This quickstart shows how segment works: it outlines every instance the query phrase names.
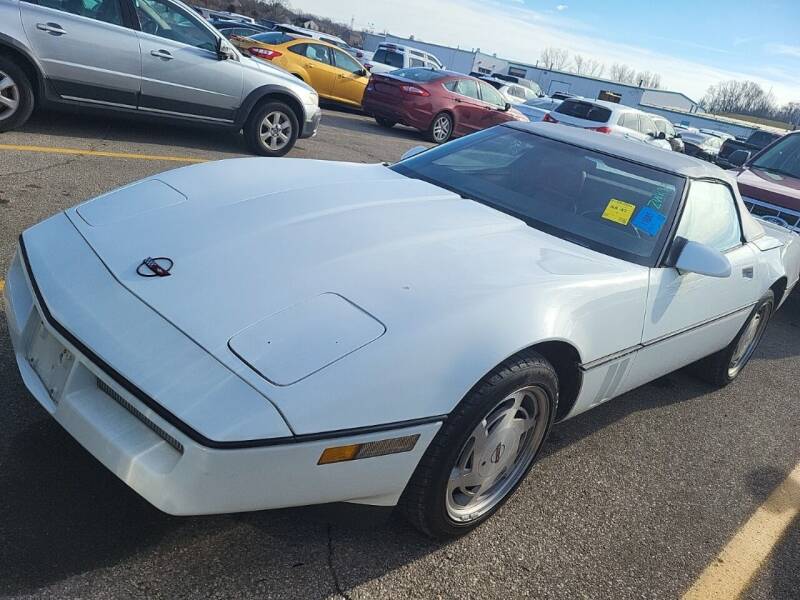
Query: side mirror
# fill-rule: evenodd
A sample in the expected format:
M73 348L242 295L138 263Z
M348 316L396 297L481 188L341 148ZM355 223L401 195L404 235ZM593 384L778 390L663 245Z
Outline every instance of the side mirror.
M506 102L501 110L505 112L510 110L511 108L511 104L508 102Z
M361 77L365 77L369 75L369 73L366 68L363 68L359 70L354 72L355 75Z
M218 38L217 43L217 57L219 61L226 60L236 60L237 58L235 51L231 47L228 43L223 40L223 38Z
M657 136L657 139L664 140L666 140L667 137L665 132L659 132Z
M427 150L428 148L424 146L418 145L408 150L401 156L400 160L405 160L412 157L417 155Z
M728 162L737 167L741 167L749 160L751 156L751 152L747 150L741 149L736 149L728 158Z
M677 237L673 244L673 248L667 261L667 266L673 267L682 273L694 273L711 277L726 278L730 276L732 268L730 262L726 256L717 250L707 245Z

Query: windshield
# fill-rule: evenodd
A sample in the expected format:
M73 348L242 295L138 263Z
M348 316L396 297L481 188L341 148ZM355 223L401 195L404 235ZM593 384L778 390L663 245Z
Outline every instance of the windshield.
M753 161L750 166L753 168L761 169L772 173L800 179L800 134L785 135L785 137L768 148Z
M373 55L373 62L380 63L395 67L402 68L403 66L403 56L402 54L384 49L380 49Z
M392 169L406 176L424 180L521 219L532 227L589 248L642 265L654 265L663 246L684 188L685 178L510 127L495 127L430 150L394 165Z

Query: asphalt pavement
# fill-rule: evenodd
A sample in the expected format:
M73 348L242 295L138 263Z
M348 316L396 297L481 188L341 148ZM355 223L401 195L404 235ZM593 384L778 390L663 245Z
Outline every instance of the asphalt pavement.
M717 391L680 371L555 427L544 455L515 495L493 519L467 537L445 544L429 541L397 518L354 507L319 507L195 518L170 517L150 506L87 453L40 408L24 388L14 363L4 316L0 324L0 596L12 598L560 598L680 598L800 461L800 398L796 375L800 369L800 296L796 294L772 322L757 355L736 383ZM21 230L79 201L151 174L199 160L232 158L248 152L240 136L209 129L194 129L69 114L39 113L23 130L0 135L0 272L5 273ZM409 129L384 130L364 116L326 109L318 136L300 141L290 157L368 162L393 161L408 149L423 142ZM796 518L759 570L745 598L800 598L800 524Z

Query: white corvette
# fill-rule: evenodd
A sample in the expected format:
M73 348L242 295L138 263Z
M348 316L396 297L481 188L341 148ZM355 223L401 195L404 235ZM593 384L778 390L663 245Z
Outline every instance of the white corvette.
M687 157L600 134L546 123L492 128L386 166L296 160L243 159L192 166L154 176L69 209L24 232L4 289L8 322L22 378L41 405L92 454L158 509L178 515L232 512L340 501L400 507L417 528L437 536L459 535L486 519L507 499L531 467L553 423L586 410L682 366L700 361L698 372L719 386L734 380L751 356L770 318L799 279L800 241L794 233L754 220L743 206L734 181L718 168Z

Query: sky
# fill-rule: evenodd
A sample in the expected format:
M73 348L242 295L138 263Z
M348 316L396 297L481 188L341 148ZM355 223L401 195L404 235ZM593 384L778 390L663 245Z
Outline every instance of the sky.
M291 7L346 23L354 22L356 28L372 27L377 32L387 31L402 38L413 34L419 40L493 53L500 57L534 64L545 47L554 46L606 63L623 62L638 70L652 70L662 75L662 87L684 93L696 101L701 99L709 85L728 79L751 79L772 90L778 102L800 101L800 0L678 0L634 2L630 0L373 0L291 0Z

